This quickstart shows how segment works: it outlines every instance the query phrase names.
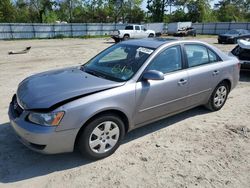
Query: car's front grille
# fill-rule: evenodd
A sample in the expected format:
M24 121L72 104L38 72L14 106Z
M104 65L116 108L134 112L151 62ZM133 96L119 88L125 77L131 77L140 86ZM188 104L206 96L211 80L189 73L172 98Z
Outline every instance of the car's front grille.
M23 112L24 111L20 105L18 104L16 95L15 95L12 100L13 110L15 114L16 117L19 117Z

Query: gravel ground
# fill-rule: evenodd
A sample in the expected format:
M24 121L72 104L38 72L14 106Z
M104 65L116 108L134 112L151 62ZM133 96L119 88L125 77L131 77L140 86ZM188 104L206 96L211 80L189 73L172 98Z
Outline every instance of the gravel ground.
M113 44L112 40L104 39L63 39L55 40L36 40L0 41L0 148L0 187L38 187L169 187L249 187L250 181L250 103L250 72L242 72L239 84L230 94L227 103L220 111L211 113L202 107L199 107L138 129L128 134L120 148L111 157L95 162L87 161L77 152L67 154L51 155L42 155L31 151L18 142L9 124L7 113L8 105L20 81L30 75L47 70L81 64L100 51ZM217 45L215 37L207 38L198 38L218 47L226 52L230 51L235 45ZM28 46L32 46L30 53L19 55L7 55L8 51L15 50L21 50Z

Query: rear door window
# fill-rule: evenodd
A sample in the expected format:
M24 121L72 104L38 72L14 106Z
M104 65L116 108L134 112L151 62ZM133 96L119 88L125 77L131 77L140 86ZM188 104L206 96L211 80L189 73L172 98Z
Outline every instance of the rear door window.
M213 51L210 49L202 45L196 44L185 44L185 48L188 64L189 67L193 67L198 66L205 64L221 61L220 57Z
M218 54L216 54L212 51L209 49L208 50L209 58L210 62L216 62L220 61L220 60L217 55Z
M140 30L140 27L139 26L135 26L135 30Z

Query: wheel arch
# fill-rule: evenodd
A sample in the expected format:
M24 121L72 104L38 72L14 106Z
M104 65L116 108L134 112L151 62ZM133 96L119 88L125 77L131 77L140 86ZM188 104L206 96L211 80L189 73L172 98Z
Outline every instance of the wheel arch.
M156 35L154 33L150 32L148 36L149 38L150 36L154 37Z
M226 78L227 79L222 80L219 84L224 82L225 83L227 84L229 88L228 88L230 92L231 90L232 84L230 79Z
M103 115L108 114L112 114L118 116L123 122L125 126L125 132L126 134L129 130L129 120L126 114L123 112L119 110L115 109L106 109L108 110L104 110L97 113L92 116L84 123L83 124L77 134L74 145L74 148L76 148L79 138L81 134L84 130L85 126L96 118Z
M123 38L126 36L130 37L130 34L126 33L123 35Z

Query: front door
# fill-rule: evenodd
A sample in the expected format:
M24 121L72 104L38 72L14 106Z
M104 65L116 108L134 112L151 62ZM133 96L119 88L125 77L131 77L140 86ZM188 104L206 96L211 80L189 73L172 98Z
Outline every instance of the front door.
M186 97L188 90L188 78L187 71L183 68L181 52L181 46L174 46L166 49L162 51L159 55L154 58L146 69L146 71L151 70L156 70L165 73L164 80L142 80L136 83L136 95L137 107L135 117L135 124L139 124L159 118L186 108L187 104L186 101Z

